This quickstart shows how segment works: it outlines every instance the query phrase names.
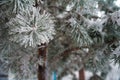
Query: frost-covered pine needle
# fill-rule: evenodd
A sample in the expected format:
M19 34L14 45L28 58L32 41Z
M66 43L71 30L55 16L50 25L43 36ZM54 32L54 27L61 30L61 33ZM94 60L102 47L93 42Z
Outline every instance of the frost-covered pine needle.
M51 41L53 38L54 33L55 35L54 25L53 18L49 16L51 15L45 12L42 14L39 13L39 9L38 11L37 9L33 7L30 7L26 9L25 10L21 10L21 12L20 13L16 15L16 17L11 19L10 22L7 23L7 25L8 25L10 29L9 33L11 37L10 40L16 42L21 44L19 45L26 46L24 47L30 46L35 47L37 45L41 45L43 43L48 43L50 39Z

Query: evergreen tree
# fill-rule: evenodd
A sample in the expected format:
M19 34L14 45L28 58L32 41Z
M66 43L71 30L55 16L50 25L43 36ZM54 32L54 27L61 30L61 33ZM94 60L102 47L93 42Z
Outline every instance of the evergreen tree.
M84 70L91 70L95 75L98 71L106 73L110 70L110 60L114 60L115 63L120 63L120 34L119 36L120 30L120 14L119 7L115 5L115 0L44 0L0 0L0 57L0 61L2 61L2 65L7 67L0 67L4 71L8 73L9 69L16 75L16 79L19 80L27 79L31 79L38 74L38 80L49 80L53 71L56 71L58 77L56 78L61 79L64 75L71 74L73 75L75 80L75 75L72 71L79 70L80 74L80 80L84 79ZM93 76L91 79L95 77ZM100 78L101 79L104 77Z

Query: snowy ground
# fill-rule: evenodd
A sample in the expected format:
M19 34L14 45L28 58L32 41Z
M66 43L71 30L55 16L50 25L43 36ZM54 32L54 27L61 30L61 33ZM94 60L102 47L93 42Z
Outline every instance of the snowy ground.
M120 66L118 65L111 64L112 69L108 74L106 78L106 80L120 80ZM85 75L86 79L86 80L90 80L89 79L93 74L91 72L87 71L85 73L86 77ZM72 75L69 75L64 77L63 76L62 80L72 80ZM78 72L75 72L77 79L78 77ZM98 74L99 74L99 73L98 72Z
M106 80L120 80L120 70L119 65L117 65L111 64L112 69L108 74L106 78ZM90 80L89 79L93 74L91 72L87 71L85 72L86 78L86 80ZM63 76L62 80L72 80L72 76L70 75L68 75L64 77ZM10 74L9 79L9 80L13 80L14 75ZM75 73L77 78L78 78L78 72L76 71L77 72L73 72ZM99 73L98 74L99 76Z
M88 71L86 71L85 74L86 76L86 80L88 80L92 75L92 73ZM68 75L68 76L63 77L62 80L72 80L72 75ZM77 78L79 77L78 74L77 70L75 73Z
M112 70L109 72L107 77L106 80L120 80L120 66L118 65L111 64Z

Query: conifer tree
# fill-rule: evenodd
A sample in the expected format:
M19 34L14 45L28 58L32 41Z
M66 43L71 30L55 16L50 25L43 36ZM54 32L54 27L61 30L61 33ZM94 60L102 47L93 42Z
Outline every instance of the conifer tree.
M8 72L9 70L16 75L16 80L32 79L38 75L38 80L49 80L53 71L57 72L57 79L61 79L64 75L71 74L75 77L73 71L78 70L80 73L80 79L85 79L84 74L84 70L92 71L95 75L91 79L98 77L96 74L98 71L106 73L110 70L110 60L114 60L115 63L120 63L120 58L119 60L120 54L120 15L119 6L115 5L115 0L0 0L0 57L0 61L2 61L1 70Z

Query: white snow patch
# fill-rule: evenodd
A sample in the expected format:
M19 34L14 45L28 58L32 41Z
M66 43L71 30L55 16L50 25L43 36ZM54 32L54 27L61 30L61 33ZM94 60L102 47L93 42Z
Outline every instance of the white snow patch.
M119 7L120 7L120 0L116 0L114 3Z

